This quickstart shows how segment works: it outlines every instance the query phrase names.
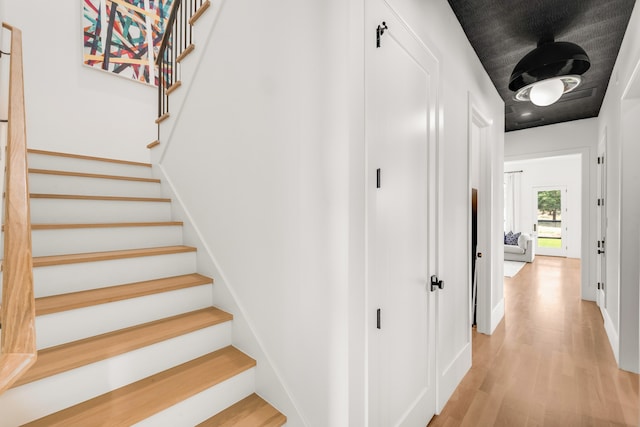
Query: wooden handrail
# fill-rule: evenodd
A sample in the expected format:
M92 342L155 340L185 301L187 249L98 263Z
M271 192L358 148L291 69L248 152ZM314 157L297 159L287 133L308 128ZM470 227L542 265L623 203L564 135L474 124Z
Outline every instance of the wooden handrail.
M3 281L1 322L2 338L0 345L0 394L8 389L35 362L37 355L35 335L35 306L33 284L30 213L27 173L28 173L27 160L22 49L22 34L19 29L3 23L3 27L11 31L11 53L9 85L8 132L6 167L6 182L4 232L4 256L2 264Z

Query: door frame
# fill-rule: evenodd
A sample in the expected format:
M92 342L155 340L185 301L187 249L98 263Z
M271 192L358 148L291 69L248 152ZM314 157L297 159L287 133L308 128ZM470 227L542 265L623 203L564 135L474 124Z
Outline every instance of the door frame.
M581 299L595 302L596 294L595 278L596 246L596 226L593 211L596 201L595 184L596 162L594 149L590 147L578 147L551 151L535 151L518 155L504 156L504 162L508 162L574 154L581 154L581 179L582 187L581 206L582 226L581 230L582 235L580 252L581 264Z
M488 196L491 192L491 183L490 152L490 132L493 121L486 116L478 106L470 92L468 98L467 177L467 200L470 201L472 196L472 186L471 167L474 160L472 147L474 143L473 131L474 125L478 127L480 131L478 167L479 175L478 191L477 246L477 251L483 254L482 262L476 261L476 271L478 275L477 291L477 331L484 334L492 334L491 279L492 253L491 248L491 223L492 203ZM467 228L468 241L470 244L472 237L472 217L471 206L469 201ZM470 292L473 281L471 270L471 255L467 254L468 283L467 288ZM473 316L473 305L471 294L468 299L469 303L469 321ZM469 322L468 340L470 344L472 329L471 322Z
M538 202L537 197L539 191L548 191L559 190L561 193L561 212L562 218L566 218L567 206L566 208L567 198L567 185L555 185L551 186L536 186L532 187L533 193L533 201L532 205L533 209L533 218L535 222L535 231L533 232L535 251L536 255L567 257L567 248L566 244L567 234L567 227L564 219L562 220L561 231L561 247L558 251L552 250L544 250L545 253L541 253L538 246L538 220L537 215L538 209Z
M596 218L596 227L597 251L604 250L604 254L597 254L596 259L596 281L598 285L596 291L596 303L599 306L604 318L604 312L606 308L606 294L605 290L606 284L606 244L607 214L606 204L602 205L598 203L596 209L597 209ZM607 134L606 128L598 143L597 150L597 165L596 185L596 198L606 200L606 189L607 181L606 170L607 148ZM605 244L601 247L600 242L604 240ZM601 164L600 158L604 160Z

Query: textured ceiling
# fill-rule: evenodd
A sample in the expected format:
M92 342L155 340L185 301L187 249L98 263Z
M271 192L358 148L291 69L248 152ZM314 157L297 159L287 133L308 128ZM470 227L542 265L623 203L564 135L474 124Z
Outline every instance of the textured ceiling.
M598 116L610 77L634 4L636 0L448 0L480 60L505 103L505 130L509 131ZM538 107L528 102L518 102L513 99L514 93L508 89L509 78L514 67L523 56L536 47L539 40L551 39L576 43L585 50L591 61L591 67L583 76L583 82L577 89L565 95L555 104L545 107Z

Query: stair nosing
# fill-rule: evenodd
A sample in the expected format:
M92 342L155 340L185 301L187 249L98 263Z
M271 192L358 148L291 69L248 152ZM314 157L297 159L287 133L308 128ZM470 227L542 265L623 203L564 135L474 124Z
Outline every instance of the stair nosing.
M41 316L81 308L145 296L213 283L213 279L196 273L168 277L93 289L36 298L35 303L36 316ZM70 298L74 302L67 302ZM150 284L154 286L149 289Z
M165 90L165 92L167 96L169 95L176 90L181 87L182 84L180 80L176 80L171 86ZM178 60L177 62L179 62Z
M189 20L189 24L193 26L197 21L204 13L210 6L210 1L206 0L199 8Z
M73 223L57 224L53 223L41 224L31 224L32 230L43 230L66 229L100 228L113 228L136 227L172 226L182 226L185 224L181 221L158 221L154 222L138 222L106 223Z
M118 180L153 183L161 183L160 179L152 178L148 178L125 176L118 175L98 174L79 172L55 170L34 168L29 168L28 171L31 174L37 174L52 175L74 177L98 179Z
M132 425L159 412L255 367L257 362L231 345L184 363L96 397L26 424L24 426L45 426L49 427L75 425L80 422L90 426L92 418L100 417L101 422L111 425ZM118 407L117 411L107 409ZM149 396L155 396L150 401Z
M27 149L27 152L31 154L36 154L52 156L59 157L64 157L84 160L97 161L112 163L122 164L134 166L141 166L150 168L153 166L149 163L137 162L124 160L107 158L84 155L73 154L69 153L50 151L46 150L34 149Z
M176 59L176 63L181 63L184 58L185 58L195 50L195 45L196 44L192 43L190 45L186 47L183 51ZM168 92L167 95L169 94Z
M48 348L38 351L38 359L33 367L11 387L16 387L36 381L93 363L123 354L173 338L233 320L233 316L229 313L214 307L207 308L193 311L117 330ZM198 319L186 326L176 326L185 319L192 319L203 315L205 319ZM117 349L110 344L115 338L119 344ZM74 354L81 357L72 358L68 354ZM156 329L161 326L162 332Z
M62 265L123 259L144 257L191 252L195 252L197 248L183 245L170 246L146 248L111 251L88 252L84 253L33 257L33 268L57 265Z
M157 118L155 121L156 124L159 124L170 117L170 114L171 113L167 112Z
M194 427L230 426L239 424L246 425L249 420L245 417L237 417L241 415L247 410L255 411L257 409L262 409L266 408L271 409L272 414L270 419L261 419L260 427L279 427L285 424L287 420L286 416L280 412L277 408L255 392L231 405L227 408ZM239 409L241 409L240 413L235 412Z
M52 199L75 200L89 200L112 201L123 201L146 202L171 202L171 199L167 198L143 197L115 196L105 196L83 195L55 194L51 194L31 193L29 198L36 199Z

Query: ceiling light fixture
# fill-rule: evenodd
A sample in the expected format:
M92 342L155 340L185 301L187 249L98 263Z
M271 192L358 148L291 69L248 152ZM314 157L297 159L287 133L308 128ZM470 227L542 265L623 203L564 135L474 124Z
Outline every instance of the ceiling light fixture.
M562 95L575 89L582 81L581 75L591 67L589 57L581 47L573 43L565 42L556 42L552 40L539 43L536 49L532 50L520 60L512 72L509 82L509 88L516 93L514 97L517 101L530 101L537 106L548 106L559 100Z

